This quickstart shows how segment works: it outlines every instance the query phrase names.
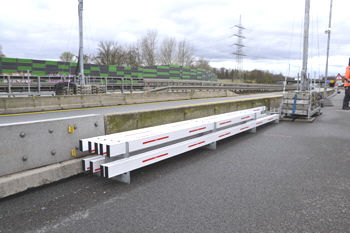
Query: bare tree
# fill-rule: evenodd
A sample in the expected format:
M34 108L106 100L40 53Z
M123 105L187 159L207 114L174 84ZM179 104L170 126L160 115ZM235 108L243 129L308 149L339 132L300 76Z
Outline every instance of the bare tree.
M85 54L83 55L84 59L84 63L87 64L93 64L95 59L95 57L91 54Z
M145 36L142 37L139 43L141 47L141 52L142 58L144 62L144 65L149 66L151 66L156 65L157 61L156 53L157 47L157 41L158 31L156 30L148 30Z
M195 51L195 47L188 42L188 41L184 39L178 43L177 62L180 66L189 66L193 65L195 59L194 55Z
M6 57L2 50L2 45L0 45L0 57Z
M91 55L87 54L83 54L84 62L84 64L94 64L95 59L94 55L90 54ZM72 62L76 62L79 63L79 58L80 60L79 56L75 56L75 60Z
M205 58L201 58L195 61L195 67L197 68L204 69L210 71L212 70L212 68L209 63L210 62L204 59Z
M96 63L102 65L114 65L121 66L125 64L125 52L123 47L119 46L117 42L109 41L101 41L98 46L99 46L97 50L98 50L97 54L94 59L95 59Z
M76 61L75 58L76 56L73 54L69 52L63 52L59 57L61 61L66 62L72 62Z
M134 44L133 44L129 46L128 46L126 50L125 57L125 62L127 66L136 67L141 67L142 65L142 61L141 52L138 46Z
M161 44L159 51L159 60L161 64L166 65L170 65L174 64L176 57L176 45L177 43L175 38L173 37L168 37L164 38Z

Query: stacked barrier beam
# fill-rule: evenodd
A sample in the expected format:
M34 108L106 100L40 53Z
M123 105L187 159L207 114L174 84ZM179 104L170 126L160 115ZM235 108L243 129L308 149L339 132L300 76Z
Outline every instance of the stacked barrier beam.
M266 108L263 106L255 108L191 120L179 122L147 128L108 135L84 139L80 139L80 150L98 154L97 156L83 160L83 170L94 173L98 172L102 177L110 178L117 177L128 183L130 182L130 171L134 170L194 149L205 146L211 149L216 149L216 142L223 139L249 130L254 133L257 127L270 122L279 122L279 114L267 115L264 113Z

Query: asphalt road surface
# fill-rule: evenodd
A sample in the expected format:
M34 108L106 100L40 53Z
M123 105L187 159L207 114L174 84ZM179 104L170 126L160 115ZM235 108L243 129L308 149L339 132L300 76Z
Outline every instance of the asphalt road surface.
M333 98L334 107L322 107L323 114L312 123L282 121L278 124L269 124L259 127L255 134L246 132L218 142L216 150L208 150L201 148L131 172L131 184L127 185L118 182L87 174L82 174L38 188L31 189L16 195L0 199L0 232L64 232L68 233L87 232L162 232L240 232L244 233L267 232L350 232L350 119L350 111L341 110L343 92Z

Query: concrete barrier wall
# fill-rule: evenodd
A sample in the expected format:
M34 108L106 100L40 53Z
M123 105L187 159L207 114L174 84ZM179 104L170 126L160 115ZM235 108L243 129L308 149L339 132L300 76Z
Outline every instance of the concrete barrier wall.
M160 92L158 93L143 93L125 94L125 100L126 104L151 103L149 102L159 102L175 100L186 100L190 99L190 93L188 92Z
M56 97L57 98L50 96L46 96L44 97L32 97L36 99L34 99L34 109L33 111L53 110L57 110L57 106L61 105L60 104L60 99ZM9 107L5 110L10 111L16 113L16 110L12 109L11 106L7 106ZM0 111L2 110L1 108Z
M51 96L24 97L6 98L0 98L0 114L6 114L39 111L69 109L89 107L110 106L128 104L132 104L156 102L171 101L203 98L224 97L236 95L232 92L228 91L219 91L197 92L194 91L190 92L170 92L148 93L118 94L105 94L83 95L73 95Z
M14 173L68 160L78 157L89 155L89 153L79 151L79 139L103 135L104 133L104 120L102 115L88 115L83 116L60 118L47 120L6 124L0 125L0 140L1 144L0 159L0 176L8 175Z

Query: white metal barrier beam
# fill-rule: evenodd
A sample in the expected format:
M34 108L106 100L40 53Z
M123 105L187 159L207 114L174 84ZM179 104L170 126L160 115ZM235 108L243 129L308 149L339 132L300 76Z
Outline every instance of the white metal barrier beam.
M104 136L80 140L88 143L89 152L111 157L126 153L124 145L126 141L130 141L130 151L133 151L165 143L170 141L208 131L213 130L211 125L208 123L217 122L217 128L226 127L233 124L236 124L244 120L250 120L262 116L261 112L265 110L265 107L261 107L250 110L240 111L224 114L187 121L169 124L137 130L114 134ZM204 126L203 122L207 122L208 124Z
M158 149L147 152L127 158L122 159L109 163L101 164L101 176L108 178L111 178L125 173L163 160L177 155L209 144L223 139L237 134L257 127L272 121L275 121L279 119L279 115L275 114L276 115L267 116L257 120L252 121L220 131L211 133L203 136L168 146Z
M214 121L212 120L233 116L242 115L248 113L257 113L257 117L260 117L261 113L265 111L266 107L264 106L259 107L228 113L208 117L198 118L198 119L179 122L152 127L140 129L119 133L90 138L80 140L80 151L88 151L91 153L102 154L107 151L101 152L98 150L101 148L97 148L96 145L109 143L112 141L118 141L118 139L125 139L132 140L133 137L141 137L144 135L156 135L160 134L164 131L164 127L168 128L167 130L182 126L190 126L193 122Z
M245 131L256 132L256 128L261 125L271 122L279 123L279 114L269 115L265 115L265 106L261 107L196 119L187 121L179 122L153 127L85 139L80 140L81 149L93 149L102 155L83 160L83 167L84 171L91 171L92 173L99 174L104 177L110 178L118 176L118 180L129 183L130 181L130 171L134 170L179 154L204 146L209 149L216 149L216 142L223 139ZM145 151L147 149L152 151L143 152L133 156L129 157L129 153L141 150ZM161 146L175 141L178 143L151 150L155 146Z

